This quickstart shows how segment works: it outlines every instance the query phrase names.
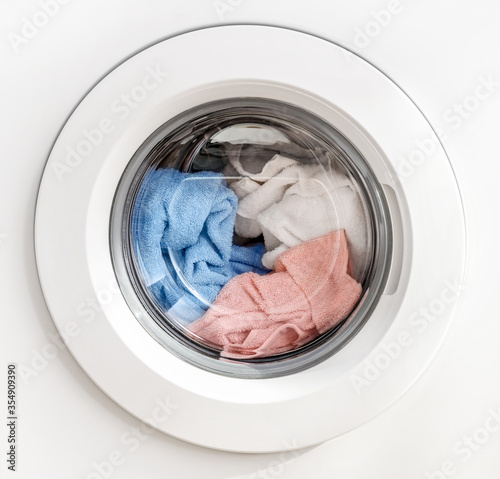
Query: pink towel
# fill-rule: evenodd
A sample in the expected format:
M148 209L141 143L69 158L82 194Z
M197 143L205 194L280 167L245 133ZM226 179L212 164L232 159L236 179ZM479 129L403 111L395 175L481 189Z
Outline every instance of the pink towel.
M221 356L234 359L264 357L289 351L305 344L339 323L349 315L361 296L362 288L350 275L349 254L344 230L339 230L303 243L284 252L277 258L274 272L263 276L250 272L235 277L224 286L205 315L191 324L188 330L211 345L222 349Z

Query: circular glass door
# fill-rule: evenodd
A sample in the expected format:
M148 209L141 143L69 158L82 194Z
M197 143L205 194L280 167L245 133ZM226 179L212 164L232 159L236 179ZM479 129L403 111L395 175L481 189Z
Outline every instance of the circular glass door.
M389 216L382 189L364 158L336 129L306 111L280 102L255 98L217 101L189 110L163 125L144 143L131 160L119 186L113 211L111 244L117 277L127 300L139 321L163 346L185 360L210 371L245 377L268 377L292 373L311 366L339 350L362 327L383 291L391 257L391 233Z
M454 302L445 304L438 320L421 335L415 325L415 314L435 300L447 285L461 285L465 262L465 229L460 195L450 163L426 118L397 85L371 65L334 44L307 34L280 28L241 25L210 28L169 38L132 56L95 85L70 116L53 147L44 170L36 206L35 245L41 287L54 322L80 366L96 384L121 407L162 432L199 445L228 451L269 452L314 445L345 433L377 416L409 389L434 357L453 318ZM156 74L158 82L126 116L116 111L116 99L151 79ZM399 175L408 156L423 137L434 142L432 157L405 175ZM178 406L163 423L152 419L159 402ZM88 300L97 305L91 320L79 307ZM220 61L214 68L213 52L223 52L230 62ZM379 367L377 380L370 380L371 365ZM69 338L77 323L81 335ZM292 414L307 409L308 415Z

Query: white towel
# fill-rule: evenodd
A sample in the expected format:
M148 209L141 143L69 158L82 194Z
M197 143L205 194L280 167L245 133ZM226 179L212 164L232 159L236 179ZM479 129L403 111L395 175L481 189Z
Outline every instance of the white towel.
M249 176L229 184L240 200L238 206L235 228L236 233L241 237L254 238L263 233L267 252L263 258L263 264L268 268L273 269L276 258L283 252L306 241L329 233L338 229L345 229L352 260L353 277L361 280L368 261L368 229L365 215L359 194L354 188L353 183L345 174L334 170L327 172L321 164L305 165L277 154L273 159L266 164L260 173L249 174L237 160L230 161L238 173Z
M246 176L238 180L227 180L229 186L235 193L239 199L237 214L235 222L235 233L244 238L255 238L264 233L257 218L260 213L282 198L287 187L297 181L296 178L286 179L280 179L279 175L285 169L292 166L300 166L299 162L276 154L273 158L264 165L260 173L250 173L241 164L239 158L235 156L230 159L232 167L241 175ZM273 180L272 182L268 184L269 180Z

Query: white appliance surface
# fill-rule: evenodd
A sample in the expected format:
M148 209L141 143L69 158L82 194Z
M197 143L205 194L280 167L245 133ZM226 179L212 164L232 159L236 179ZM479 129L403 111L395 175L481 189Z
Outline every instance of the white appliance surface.
M498 297L500 254L497 244L500 164L498 160L500 115L499 3L492 0L419 1L389 0L330 1L200 0L96 1L31 0L3 3L0 22L1 94L1 138L0 289L2 293L1 372L2 450L8 451L7 365L17 364L17 434L16 477L23 478L176 478L231 479L279 477L290 479L309 477L320 478L493 479L500 473L500 365ZM116 404L90 380L60 340L44 300L37 273L34 248L34 219L38 189L46 160L62 126L85 95L107 73L135 53L169 36L205 27L225 24L252 24L277 26L302 31L330 40L361 56L393 80L415 103L439 135L451 162L462 197L467 231L467 269L455 315L442 346L429 367L403 397L377 417L355 430L313 448L269 454L243 454L218 451L189 444L151 429ZM422 340L440 317L431 313L413 333L415 341ZM98 308L91 298L82 298L75 308ZM175 414L175 405L164 402L158 405L166 415ZM0 476L10 476L5 453ZM414 148L425 153L425 144L417 137ZM293 415L307 416L310 411L298 409ZM223 50L213 56L225 62ZM412 354L410 346L400 354ZM421 319L429 312L418 310ZM436 290L437 301L443 290Z

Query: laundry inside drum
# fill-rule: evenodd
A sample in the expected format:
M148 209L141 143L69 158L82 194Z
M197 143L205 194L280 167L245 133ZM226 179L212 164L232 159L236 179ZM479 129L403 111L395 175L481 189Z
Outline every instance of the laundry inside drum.
M227 107L183 122L147 147L128 189L123 230L128 269L137 294L156 324L186 346L189 351L230 362L263 362L288 360L320 345L335 343L336 332L355 319L358 310L373 286L378 256L378 218L366 176L359 168L360 160L355 149L346 149L341 136L333 141L303 118L287 106L266 105Z

